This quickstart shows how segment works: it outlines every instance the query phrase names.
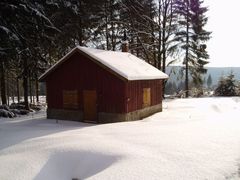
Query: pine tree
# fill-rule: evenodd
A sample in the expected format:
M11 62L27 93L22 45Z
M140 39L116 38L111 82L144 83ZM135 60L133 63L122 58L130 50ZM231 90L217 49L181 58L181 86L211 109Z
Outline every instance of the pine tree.
M27 1L23 0L17 2L15 1L7 1L3 0L0 5L1 9L1 22L0 27L5 30L8 35L3 36L4 38L4 44L0 44L6 46L0 49L5 49L4 52L7 58L14 59L14 63L19 65L22 70L19 75L23 78L24 96L25 105L27 109L29 108L28 101L28 77L30 76L31 64L34 64L36 60L34 57L36 57L36 53L33 52L39 52L40 55L43 48L36 42L40 42L44 39L47 39L46 31L53 29L53 25L49 19L45 16L44 12L44 8L42 4L38 2ZM4 74L0 77L2 77L2 83L3 81ZM6 61L2 64L6 66ZM10 50L12 51L6 51L6 49Z
M17 7L16 7L14 3L4 0L0 2L0 43L1 41L0 48L0 76L1 96L2 104L7 104L6 84L7 80L6 79L6 73L8 68L9 70L9 65L13 63L15 63L11 60L15 57L16 51L16 46L20 44L20 40L15 30L15 28L14 24L16 23L15 12Z
M203 1L199 0L192 0L191 5L191 10L192 12L191 17L191 21L193 33L190 37L191 39L191 43L190 47L192 54L191 52L190 61L191 72L193 79L193 80L196 85L201 84L203 83L202 76L203 73L204 75L207 71L208 70L204 68L204 65L208 64L207 58L208 60L209 56L206 50L206 43L210 38L210 36L211 32L206 31L204 28L206 24L208 19L205 14L208 10L207 8L202 6Z
M189 74L190 74L195 84L198 85L202 84L202 75L208 71L204 67L208 62L206 61L209 57L206 50L206 43L210 38L211 33L205 30L204 29L208 19L205 15L208 10L206 7L202 7L203 1L199 0L176 0L176 6L179 16L179 24L182 25L178 28L180 29L176 34L176 40L179 41L179 47L185 50L184 59L183 63L185 64L185 83L186 97L188 97L189 85Z
M217 96L236 96L237 94L237 89L235 77L233 73L231 73L226 77L221 77L221 78L216 89L215 88L214 94Z

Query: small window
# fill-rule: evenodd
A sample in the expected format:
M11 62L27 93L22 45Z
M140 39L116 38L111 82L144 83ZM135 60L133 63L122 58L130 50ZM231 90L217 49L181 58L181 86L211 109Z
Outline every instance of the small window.
M149 88L143 88L143 107L147 107L151 105L151 89Z
M70 91L64 90L63 93L63 107L66 108L73 109L77 109L79 104L78 103L78 91L76 90Z

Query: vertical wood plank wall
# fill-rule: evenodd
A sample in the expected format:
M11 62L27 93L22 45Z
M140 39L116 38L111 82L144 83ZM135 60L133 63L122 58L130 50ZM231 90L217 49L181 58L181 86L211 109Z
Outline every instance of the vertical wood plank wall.
M63 96L62 94L64 90L71 91L77 90L79 94L78 96L79 106L78 110L83 110L83 90L97 90L97 106L98 112L123 113L125 109L124 107L125 87L125 83L120 79L116 76L107 71L95 63L91 60L79 53L76 53L69 58L71 58L59 66L53 73L48 76L46 80L47 84L48 106L50 108L59 109L63 109Z
M162 80L140 80L136 81L129 81L127 84L127 95L126 95L129 100L126 107L126 111L129 112L130 112L144 108L143 107L143 89L146 88L150 88L151 94L151 106L159 104L162 102Z
M151 88L151 105L156 105L162 103L162 80L147 80L129 81L125 81L121 79L115 75L109 72L97 64L87 57L77 52L70 57L70 59L63 63L51 74L46 78L48 108L59 109L63 109L63 91L78 91L78 103L79 105L78 110L83 110L83 90L96 90L97 94L97 112L118 113L126 113L141 109L143 108L143 88Z

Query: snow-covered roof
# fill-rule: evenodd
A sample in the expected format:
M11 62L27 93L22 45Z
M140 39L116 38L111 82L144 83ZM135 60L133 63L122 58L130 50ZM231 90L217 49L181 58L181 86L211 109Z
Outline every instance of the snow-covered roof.
M77 46L67 54L60 60L42 75L39 79L42 80L49 74L53 71L61 64L71 56L75 51L79 51L89 56L95 60L99 62L124 78L128 80L138 80L159 79L167 79L168 75L159 70L146 62L143 60L129 53L125 52L109 51L90 48L79 46Z

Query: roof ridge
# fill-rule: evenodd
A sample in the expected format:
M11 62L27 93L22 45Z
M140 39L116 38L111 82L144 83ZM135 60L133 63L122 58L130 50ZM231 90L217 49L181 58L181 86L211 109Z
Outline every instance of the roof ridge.
M128 80L137 80L158 79L167 79L168 75L159 70L153 66L142 59L128 52L114 51L109 51L81 46L77 46L74 48L62 58L42 75L40 76L39 80L41 81L53 71L60 65L68 59L74 53L78 50L80 52L89 56L100 63L109 68L116 73L125 78Z

